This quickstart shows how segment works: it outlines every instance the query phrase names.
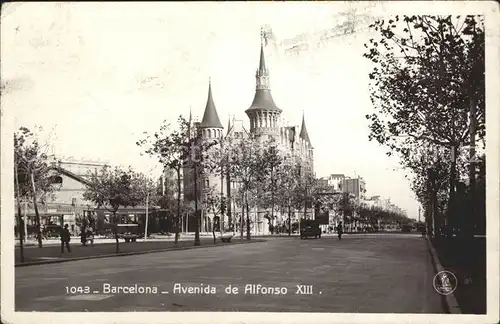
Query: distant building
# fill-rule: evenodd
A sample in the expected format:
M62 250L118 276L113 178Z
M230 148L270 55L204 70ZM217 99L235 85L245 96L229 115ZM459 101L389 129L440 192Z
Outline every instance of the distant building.
M328 179L328 185L332 187L336 192L343 192L344 190L344 184L345 178L346 178L344 174L331 174Z
M54 190L52 194L44 199L39 199L37 205L41 220L41 225L56 224L68 224L73 234L77 231L77 218L83 215L84 211L92 210L96 207L93 202L86 201L83 197L86 187L89 172L97 172L103 168L107 164L103 162L76 160L58 160L52 156L53 160L49 169L53 182ZM21 210L26 229L30 233L29 228L34 227L36 223L35 211L31 199L26 200L28 201L21 202ZM16 216L18 210L16 207Z
M363 178L358 176L359 177L353 178L346 178L344 181L344 192L346 192L350 193L354 195L358 201L366 199L365 198L366 190L366 183Z

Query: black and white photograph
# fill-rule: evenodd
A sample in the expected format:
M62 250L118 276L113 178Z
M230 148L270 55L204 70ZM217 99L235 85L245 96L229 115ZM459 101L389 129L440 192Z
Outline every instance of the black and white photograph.
M7 323L342 323L495 323L499 321L499 82L500 6L494 2L426 1L264 2L5 2L1 7L1 321Z

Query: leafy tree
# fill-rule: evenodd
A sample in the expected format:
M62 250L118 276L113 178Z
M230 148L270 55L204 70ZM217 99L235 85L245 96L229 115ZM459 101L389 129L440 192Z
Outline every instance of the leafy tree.
M228 167L229 165L230 174L236 178L239 184L239 190L243 198L243 206L246 212L247 239L250 239L250 215L249 217L250 201L249 195L253 191L255 192L258 187L259 183L262 183L267 175L267 168L266 161L264 158L264 151L262 145L251 137L241 139L233 145L228 147L230 159Z
M146 206L147 210L147 216L145 220L144 225L145 237L147 237L148 232L148 228L151 218L151 206L155 205L160 201L161 197L158 191L158 185L156 181L147 175L143 173L136 173L134 180L134 187L137 191L138 198L141 199L139 203Z
M484 24L482 16L453 17L449 16L396 16L390 19L377 20L371 27L378 33L378 39L372 39L365 46L369 51L363 55L375 65L369 76L370 81L371 100L378 112L366 116L370 121L370 140L375 140L391 149L387 154L398 153L404 164L414 153L413 148L417 146L432 145L444 147L449 150L450 169L449 174L449 203L452 204L456 178L457 157L462 146L475 146L477 142L475 136L476 131L479 140L484 139L485 133Z
M216 237L215 232L217 227L222 234L222 230L220 220L221 216L224 215L227 206L226 197L222 196L220 192L216 191L213 187L205 187L204 190L204 204L207 212L212 213L213 217L213 221L212 232L213 236L214 244L216 243Z
M123 169L119 167L112 169L106 166L98 172L90 173L88 179L89 183L83 195L85 200L91 201L97 205L97 208L103 208L112 213L112 221L116 245L116 253L119 253L119 244L117 228L118 221L117 212L120 207L135 206L140 203L144 199L141 187L140 176L130 168L128 169Z
M276 197L279 204L283 209L287 211L288 218L287 223L289 237L292 234L292 225L291 220L292 208L297 207L297 191L299 190L299 186L300 164L296 162L294 158L289 156L285 157L284 161L278 168L276 172L277 178L277 186Z
M299 168L299 175L298 184L296 188L296 194L295 205L298 210L303 210L304 218L305 220L307 217L307 209L313 207L313 198L315 194L316 180L313 174L307 171L302 163L300 163Z
M388 20L378 20L370 26L381 35L379 40L372 39L365 46L370 50L363 55L372 61L375 66L369 76L372 81L370 85L372 102L380 112L366 116L371 122L371 133L370 137L405 155L404 142L399 141L400 136L406 136L409 141L426 142L449 147L469 144L467 139L469 128L468 116L470 100L474 99L478 109L476 124L480 137L484 137L484 29L482 17L468 16L463 19L459 17L411 16L396 17ZM462 27L457 29L455 25L460 23Z
M178 119L177 129L171 130L168 123L165 120L159 130L151 136L145 131L146 138L137 142L137 145L145 149L145 153L158 159L165 169L170 169L176 171L177 181L177 212L174 220L175 234L175 244L177 244L179 237L179 225L181 214L181 184L182 170L185 165L190 153L189 142L190 123L181 116Z
M280 176L280 168L284 162L284 158L278 147L276 140L272 138L264 144L264 154L263 158L267 161L266 165L268 169L267 172L269 176L265 178L264 182L262 184L262 192L264 192L263 199L263 207L271 207L271 213L269 219L271 225L275 217L275 213L276 195L281 181Z
M51 196L54 190L53 184L54 180L54 173L51 169L47 153L48 149L48 144L40 144L36 134L26 127L21 127L14 135L14 155L15 163L14 170L17 180L15 193L15 197L18 198L18 204L20 199L32 199L36 218L36 226L38 245L41 249L42 245L41 225L40 216L38 208L38 201L44 201ZM20 206L18 206L18 211L20 210Z

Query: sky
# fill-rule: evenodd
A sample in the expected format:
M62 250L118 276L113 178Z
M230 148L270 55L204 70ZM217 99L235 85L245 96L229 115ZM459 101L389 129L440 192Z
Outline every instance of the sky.
M154 166L153 160L140 155L141 151L134 143L144 137L143 132L157 131L164 119L174 122L179 114L189 116L189 110L201 120L206 103L209 77L211 78L214 100L222 124L226 127L230 115L249 124L244 112L251 104L255 89L255 76L260 50L260 26L269 24L279 41L305 32L323 29L338 22L338 13L350 9L342 3L281 3L277 4L245 3L57 3L44 3L13 3L3 8L1 29L1 76L5 91L2 95L2 109L13 111L15 127L41 125L45 130L40 136L51 139L52 152L60 156L106 161L112 164L129 165L145 173ZM418 218L418 205L406 179L396 159L385 155L387 149L368 139L368 123L364 116L375 110L369 101L368 74L371 69L370 61L362 57L364 44L370 37L368 31L338 38L323 47L294 57L288 56L278 47L269 45L265 48L273 97L289 124L300 125L304 113L310 138L315 149L315 170L318 177L336 173L364 177L368 194L389 197L393 203L406 210L409 217Z

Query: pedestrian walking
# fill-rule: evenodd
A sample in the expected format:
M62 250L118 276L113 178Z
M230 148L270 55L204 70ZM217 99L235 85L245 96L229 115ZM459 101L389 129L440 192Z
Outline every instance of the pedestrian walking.
M68 224L65 224L64 228L61 229L61 253L64 253L64 249L66 246L67 251L71 253L71 249L69 244L70 240L70 233L68 229Z
M87 233L87 239L90 243L92 247L94 243L94 235L92 227L89 227L89 229Z
M83 227L82 226L80 235L81 239L81 244L84 246L86 246L87 239L87 235L85 234L87 234L86 229L87 228Z
M337 229L338 239L341 240L341 237L343 233L343 226L341 221L337 226Z

